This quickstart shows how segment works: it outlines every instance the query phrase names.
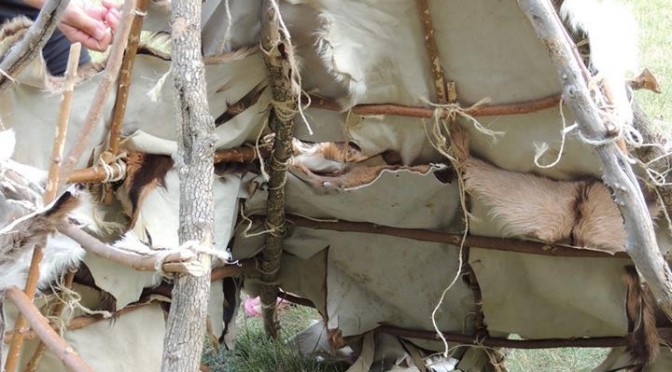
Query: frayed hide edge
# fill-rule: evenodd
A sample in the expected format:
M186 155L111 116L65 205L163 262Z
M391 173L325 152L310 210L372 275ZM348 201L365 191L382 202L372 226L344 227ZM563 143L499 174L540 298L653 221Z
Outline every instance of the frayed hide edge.
M641 285L638 274L633 266L626 266L625 271L624 280L627 286L627 297L626 308L628 320L627 350L630 354L631 361L637 363L645 364L652 363L657 357L659 353L661 340L656 327L654 298L645 283Z

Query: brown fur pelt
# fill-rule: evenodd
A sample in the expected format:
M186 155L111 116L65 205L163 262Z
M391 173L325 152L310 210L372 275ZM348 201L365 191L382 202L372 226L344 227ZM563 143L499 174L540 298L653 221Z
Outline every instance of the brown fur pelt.
M625 271L624 280L627 286L627 290L626 309L628 320L627 350L631 356L631 362L645 365L654 361L659 353L661 340L657 328L655 316L655 301L648 287L644 284L640 283L639 276L634 266L626 266Z
M80 205L80 198L84 191L83 185L79 184L75 184L62 193L55 201L45 208L36 212L26 215L14 221L0 230L0 263L13 260L22 252L24 248L29 248L45 239L47 235L56 232L56 226L65 219L67 215Z
M158 186L165 186L165 177L168 172L173 166L173 161L169 156L148 154L137 152L130 152L127 157L127 170L126 177L122 185L117 189L115 193L122 205L125 213L129 216L131 220L129 226L132 230L137 221L138 215L145 197Z
M19 16L3 23L0 27L0 62L4 59L11 47L17 43L24 35L33 22L25 16Z
M369 184L379 177L384 170L406 170L426 174L432 168L428 165L409 166L382 164L364 164L370 157L363 154L359 149L348 143L331 142L308 144L295 140L293 144L294 156L291 162L291 168L302 173L307 181L318 188L341 189L350 189Z
M536 175L515 172L501 169L470 156L467 133L458 125L451 127L451 137L454 151L465 182L465 191L489 207L491 215L505 236L530 238L552 243L567 243L574 246L614 253L625 250L626 234L621 213L612 199L610 190L602 183L594 178L578 181L558 181ZM649 211L655 216L658 212L654 205Z

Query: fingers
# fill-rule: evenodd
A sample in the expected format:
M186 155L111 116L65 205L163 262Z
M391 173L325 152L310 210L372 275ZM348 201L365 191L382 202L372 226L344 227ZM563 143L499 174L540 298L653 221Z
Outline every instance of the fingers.
M104 18L106 24L113 30L111 31L115 31L121 17L121 13L118 9L118 5L110 0L103 0L102 5L107 11Z
M103 51L107 49L112 40L112 34L108 31L100 38L95 38L80 29L63 23L60 23L59 28L68 39L72 42L80 42L85 47L92 50Z
M118 12L115 7L113 10L104 6L95 5L90 3L75 0L70 3L64 15L61 23L59 27L68 38L73 42L80 42L87 48L99 51L106 50L112 39L112 32L117 26L119 21Z
M120 18L120 13L115 9L113 9L106 14L104 19L105 23L109 26L112 31L115 31L118 25Z

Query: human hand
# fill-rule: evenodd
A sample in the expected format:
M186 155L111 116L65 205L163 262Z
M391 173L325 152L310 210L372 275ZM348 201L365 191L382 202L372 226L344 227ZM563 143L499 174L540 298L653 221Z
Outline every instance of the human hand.
M86 0L71 0L62 18L59 28L68 39L73 42L79 42L85 47L93 50L102 51L106 50L112 40L112 36L118 24L120 17L120 13L117 9L115 4L109 0L103 0L102 5L98 5Z

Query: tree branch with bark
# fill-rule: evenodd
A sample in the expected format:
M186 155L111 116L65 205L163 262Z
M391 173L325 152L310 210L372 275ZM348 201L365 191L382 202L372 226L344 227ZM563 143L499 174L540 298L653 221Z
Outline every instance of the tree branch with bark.
M626 250L631 257L639 272L648 283L661 309L672 319L672 272L661 253L657 243L652 222L643 195L629 161L613 141L609 141L609 132L602 120L596 104L592 99L583 72L585 68L582 61L575 56L570 39L550 1L518 0L519 6L527 17L548 51L550 57L556 68L563 87L563 97L572 109L584 137L599 140L600 144L594 148L603 164L603 180L613 193L613 197L623 216L627 233Z
M215 129L214 121L209 112L206 94L205 72L201 51L201 0L184 0L173 2L171 15L172 67L176 101L178 137L178 153L175 160L180 181L179 237L181 244L192 240L209 249L213 246L214 202L213 198ZM200 363L210 287L210 270L207 274L199 277L179 275L175 278L172 299L164 342L163 360L161 370L167 372L198 371ZM199 259L203 266L210 268L210 256L200 255Z
M275 130L275 142L269 166L269 173L266 226L269 232L266 236L266 246L262 252L260 265L261 279L266 285L262 287L260 294L265 330L270 337L277 338L279 327L275 306L278 292L277 280L283 248L282 242L285 232L285 190L288 162L292 154L292 141L294 129L294 117L299 107L301 93L297 67L289 34L281 20L277 2L273 0L264 0L262 8L262 23L261 45L265 64L268 72L273 98L273 110L271 121Z

